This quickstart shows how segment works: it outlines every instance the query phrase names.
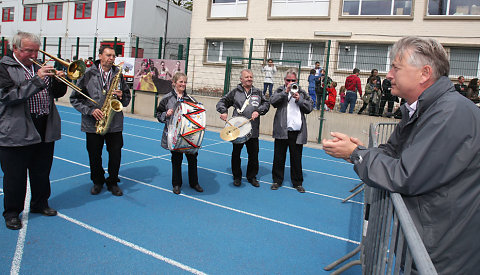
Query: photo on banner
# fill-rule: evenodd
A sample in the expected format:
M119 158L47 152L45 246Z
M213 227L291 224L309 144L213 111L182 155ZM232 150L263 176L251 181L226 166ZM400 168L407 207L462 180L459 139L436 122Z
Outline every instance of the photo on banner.
M135 63L135 58L129 57L116 57L115 60L115 65L122 66L122 72L124 76L128 83L129 82L133 81L134 77Z
M144 58L137 58L135 61L134 80L133 87L135 90L157 92L164 94L172 90L172 83L171 81L174 75L178 72L184 72L185 61L183 60L150 59Z

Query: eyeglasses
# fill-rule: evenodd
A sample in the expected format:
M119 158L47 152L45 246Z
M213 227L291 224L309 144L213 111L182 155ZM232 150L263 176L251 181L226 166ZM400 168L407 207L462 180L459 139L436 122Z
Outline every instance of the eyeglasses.
M285 79L286 82L295 82L298 80L294 79Z

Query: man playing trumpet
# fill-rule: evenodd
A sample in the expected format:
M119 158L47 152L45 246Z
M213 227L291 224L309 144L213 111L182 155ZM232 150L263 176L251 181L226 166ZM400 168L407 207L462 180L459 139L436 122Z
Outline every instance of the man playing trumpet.
M91 195L98 195L101 191L105 182L108 189L114 196L122 196L123 194L117 183L120 181L118 177L121 159L121 149L123 146L123 113L121 112L115 114L105 135L97 134L96 122L102 120L106 114L103 113L101 109L113 79L119 73L119 69L113 65L115 60L115 52L113 48L106 45L102 45L99 50L99 60L95 61L93 66L87 69L84 76L78 80L77 86L101 105L96 105L80 94L74 91L70 97L70 101L73 107L79 111L82 115L81 130L86 133L86 145L89 157L91 176L94 185L91 190ZM123 77L119 81L120 87L115 87L113 93L125 108L129 104L131 97L130 90ZM105 179L105 172L102 165L102 153L104 141L105 142L109 153L108 170L109 177Z
M48 216L55 216L57 211L49 207L48 200L51 192L49 176L53 160L54 142L61 138L61 122L59 114L54 103L54 98L62 97L66 92L67 86L53 78L54 75L64 76L63 71L55 71L53 66L45 66L41 67L33 64L33 60L37 58L40 42L39 37L33 34L19 31L13 38L12 43L13 54L3 57L0 61L0 162L3 173L4 209L3 215L8 229L19 230L23 225L18 215L24 210L27 182L27 169L29 177L31 191L30 212L42 214Z

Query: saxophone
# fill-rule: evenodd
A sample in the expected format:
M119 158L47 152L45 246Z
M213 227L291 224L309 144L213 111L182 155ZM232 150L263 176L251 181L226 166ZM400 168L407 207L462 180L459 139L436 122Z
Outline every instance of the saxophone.
M112 80L103 105L101 110L104 115L102 119L96 122L96 133L101 135L105 135L108 131L111 122L116 112L122 112L123 107L120 101L116 97L113 93L119 86L120 80L122 76L122 70L121 66L113 65L118 67L119 71L116 75Z

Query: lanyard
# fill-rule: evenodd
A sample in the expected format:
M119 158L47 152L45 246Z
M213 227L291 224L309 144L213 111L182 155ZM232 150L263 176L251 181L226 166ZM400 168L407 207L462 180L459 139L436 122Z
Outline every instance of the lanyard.
M34 76L34 67L32 63L31 67L31 71L23 64L18 60L14 53L13 52L13 56L16 61L23 67L26 72L30 77L31 78L35 77Z
M100 63L99 68L99 70L102 77L101 76L102 87L104 90L108 90L109 86L110 77L112 70L111 68L108 72L108 73L105 72Z

